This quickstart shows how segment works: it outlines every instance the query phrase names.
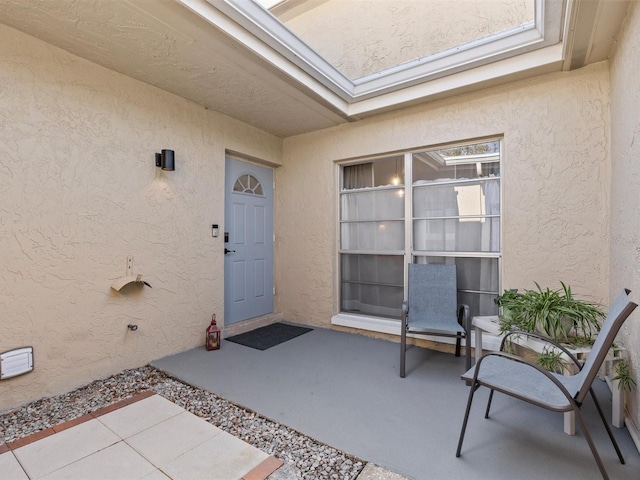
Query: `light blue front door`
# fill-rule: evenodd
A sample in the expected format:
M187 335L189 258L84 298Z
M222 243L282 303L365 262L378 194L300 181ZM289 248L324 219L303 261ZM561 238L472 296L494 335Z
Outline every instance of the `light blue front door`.
M274 312L273 311L273 170L231 158L226 158L225 185L225 226L224 230L225 252L225 325Z

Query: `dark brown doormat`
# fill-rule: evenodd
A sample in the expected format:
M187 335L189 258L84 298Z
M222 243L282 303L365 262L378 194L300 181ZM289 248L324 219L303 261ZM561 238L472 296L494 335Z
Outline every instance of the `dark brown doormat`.
M285 342L313 330L312 328L303 327L281 323L276 323L227 338L225 340L260 350L265 350Z

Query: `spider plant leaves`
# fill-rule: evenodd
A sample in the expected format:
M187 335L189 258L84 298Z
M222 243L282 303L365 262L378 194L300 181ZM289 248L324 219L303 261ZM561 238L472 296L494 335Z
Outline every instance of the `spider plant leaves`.
M620 390L627 390L629 391L636 387L636 382L631 373L629 363L625 360L621 360L617 362L615 370L616 376L613 377L613 381L614 380L620 381L618 385Z
M600 322L605 316L600 306L596 303L576 298L570 287L561 281L561 288L557 289L543 288L536 282L536 290L525 290L521 292L514 290L507 290L496 299L496 303L501 307L503 311L500 322L501 333L517 329L529 332L536 332L544 334L558 341L569 342L574 337L583 337L590 341L593 334L599 332Z

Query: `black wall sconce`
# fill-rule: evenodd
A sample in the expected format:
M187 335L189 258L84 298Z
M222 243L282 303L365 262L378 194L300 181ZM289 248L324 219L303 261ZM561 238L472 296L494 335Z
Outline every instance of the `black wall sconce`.
M166 171L174 171L175 169L174 150L169 150L164 149L159 153L155 153L155 163L156 167L160 167Z

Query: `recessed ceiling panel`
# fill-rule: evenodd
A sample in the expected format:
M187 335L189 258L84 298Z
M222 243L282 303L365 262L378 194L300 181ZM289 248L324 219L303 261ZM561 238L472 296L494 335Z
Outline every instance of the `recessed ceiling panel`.
M459 50L464 46L496 36L533 27L535 22L535 0L494 0L488 1L466 0L335 0L313 1L286 0L274 6L271 11L287 28L349 79L353 81L417 60L446 52ZM255 0L260 3L271 4L274 0Z
M268 9L256 2L267 0L205 0L254 36L258 43L248 46L258 52L266 45L320 83L344 101L351 104L489 64L560 44L562 37L564 0L285 0ZM528 63L528 68L538 68Z

